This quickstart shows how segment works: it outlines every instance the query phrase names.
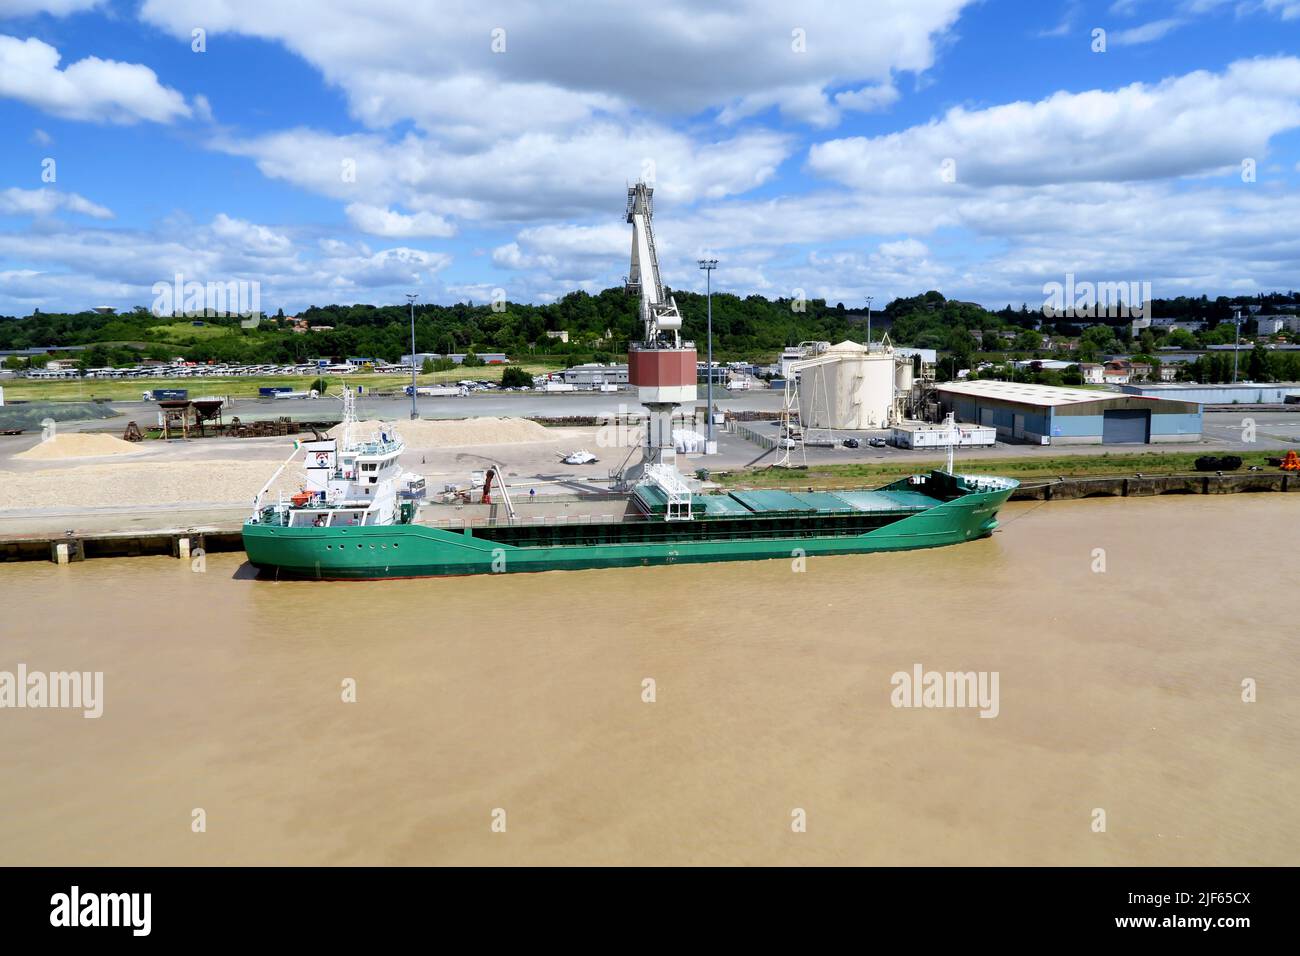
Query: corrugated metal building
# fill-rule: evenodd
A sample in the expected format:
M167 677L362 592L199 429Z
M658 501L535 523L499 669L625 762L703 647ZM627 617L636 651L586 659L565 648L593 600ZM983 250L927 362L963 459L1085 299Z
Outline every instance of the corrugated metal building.
M1300 396L1300 383L1276 383L1243 385L1221 384L1200 385L1176 383L1160 384L1146 384L1141 383L1122 386L1123 393L1206 404L1284 404L1288 396Z
M1000 440L1040 444L1132 444L1200 441L1202 429L1202 409L1198 403L1083 389L993 381L947 383L937 386L941 404L961 422L995 427Z
M579 386L624 385L629 383L628 364L619 364L586 363L565 369L562 374L565 383Z

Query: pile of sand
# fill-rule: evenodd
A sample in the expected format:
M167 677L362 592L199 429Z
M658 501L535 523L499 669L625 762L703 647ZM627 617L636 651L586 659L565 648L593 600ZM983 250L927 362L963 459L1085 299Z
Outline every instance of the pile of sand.
M74 458L112 456L137 453L143 450L140 446L107 434L76 433L58 432L55 436L36 445L26 451L16 454L13 458L27 460L58 460Z
M264 461L209 460L198 462L104 462L54 470L0 472L0 509L12 509L176 504L185 502L206 503L250 503L275 470ZM290 466L281 474L269 492L273 501L280 491L290 494L298 490L303 477L302 468Z
M557 437L545 427L527 419L513 418L481 417L455 420L418 420L390 423L410 448L509 444L550 441ZM363 438L385 429L383 423L377 420L359 421L354 426L354 438ZM330 437L342 437L342 425L331 430Z

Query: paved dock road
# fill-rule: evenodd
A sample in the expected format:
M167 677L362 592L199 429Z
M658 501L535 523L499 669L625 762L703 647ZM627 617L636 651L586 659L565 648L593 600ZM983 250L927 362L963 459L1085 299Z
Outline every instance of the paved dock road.
M40 537L72 531L81 534L121 532L149 532L196 528L208 530L234 531L239 529L250 509L249 504L211 503L148 506L136 505L113 507L68 509L63 511L47 509L0 509L0 540L30 537Z

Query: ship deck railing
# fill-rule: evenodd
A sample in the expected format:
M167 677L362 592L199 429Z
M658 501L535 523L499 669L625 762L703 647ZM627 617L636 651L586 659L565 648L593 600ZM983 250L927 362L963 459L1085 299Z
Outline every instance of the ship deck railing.
M965 488L976 493L996 492L1016 488L1019 483L1015 480L996 476L959 474L954 476L959 479Z
M403 449L401 443L395 440L382 441L375 439L358 441L353 445L343 449L344 453L362 455L382 455Z

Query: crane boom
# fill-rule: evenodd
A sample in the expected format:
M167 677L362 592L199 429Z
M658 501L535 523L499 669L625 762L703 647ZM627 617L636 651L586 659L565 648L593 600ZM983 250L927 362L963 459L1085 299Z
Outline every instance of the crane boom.
M652 202L653 188L642 182L628 188L627 222L633 225L631 263L626 286L628 292L639 295L641 316L645 329L645 344L651 347L665 345L678 346L682 319L674 298L665 296L659 270L652 226L653 210Z
M653 211L653 188L642 181L627 189L626 221L633 226L631 264L626 286L628 292L638 296L644 331L641 341L628 343L628 382L637 388L638 398L648 412L641 467L634 469L634 478L655 474L661 465L675 470L674 418L684 404L694 409L698 376L697 357L693 343L681 341L682 317L673 298L665 293L659 270L652 225Z

